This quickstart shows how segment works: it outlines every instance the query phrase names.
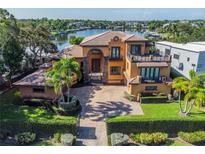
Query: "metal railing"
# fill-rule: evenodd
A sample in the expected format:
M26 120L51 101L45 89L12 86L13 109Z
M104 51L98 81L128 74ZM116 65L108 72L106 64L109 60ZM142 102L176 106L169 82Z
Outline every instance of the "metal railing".
M140 76L138 76L139 83L165 83L172 82L172 79L168 77L162 76L161 76L157 78L143 78Z
M129 59L133 62L171 62L171 56L169 55L164 56L160 55L152 55L154 54L146 55L133 55L129 53L128 54Z

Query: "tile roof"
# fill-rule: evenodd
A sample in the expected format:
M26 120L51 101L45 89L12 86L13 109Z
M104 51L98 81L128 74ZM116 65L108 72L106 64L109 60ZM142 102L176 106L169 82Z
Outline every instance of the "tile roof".
M40 69L35 72L29 75L18 81L14 83L14 85L21 86L45 86L46 84L46 76L45 72L46 73L44 69ZM53 86L51 85L47 85L51 87Z
M107 46L111 40L112 39L116 36L117 36L123 41L140 41L145 40L141 38L136 36L137 35L129 34L124 33L126 32L116 31L108 31L100 34L87 37L82 41L80 45L83 46Z
M70 46L69 48L64 49L63 54L64 56L68 57L83 58L83 48L81 46L77 45L72 45L74 46Z

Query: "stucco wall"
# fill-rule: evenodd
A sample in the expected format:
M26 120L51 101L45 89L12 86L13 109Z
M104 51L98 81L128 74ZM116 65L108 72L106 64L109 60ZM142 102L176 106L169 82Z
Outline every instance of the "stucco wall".
M49 99L53 100L53 99L57 98L57 97L56 93L55 93L53 88L46 88L44 93L37 93L33 92L32 86L20 86L19 89L20 93L21 92L23 99L24 97L27 98L42 98Z
M129 85L128 88L129 93L136 96L140 93L145 92L150 93L154 92L159 93L163 93L167 95L171 93L171 85L168 85L164 83L154 84L155 83L151 84L143 84ZM146 91L145 88L147 86L157 86L157 90L155 91Z
M189 78L189 72L191 69L195 69L193 70L197 71L197 67L199 56L200 58L202 57L198 55L200 54L199 53L185 50L177 48L169 47L171 46L156 43L156 48L160 50L160 53L165 54L165 49L169 49L171 50L171 54L172 58L171 67L179 73L187 78ZM183 70L179 69L179 64L182 63L183 63ZM180 56L179 59L175 59L174 56L174 54L176 54ZM202 58L202 61L205 60L205 58ZM197 66L194 67L192 66L193 64ZM188 58L191 60L187 61L187 59Z

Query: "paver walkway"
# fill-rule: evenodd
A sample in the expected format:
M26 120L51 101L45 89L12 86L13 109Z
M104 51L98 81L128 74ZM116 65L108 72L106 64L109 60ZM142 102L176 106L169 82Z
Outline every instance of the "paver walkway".
M77 140L76 145L96 146L97 145L103 146L107 145L107 138L105 118L111 116L115 115L138 114L143 114L143 112L139 103L135 102L131 102L124 98L124 93L127 89L127 87L125 86L113 86L103 85L101 86L86 86L72 89L72 94L78 96L79 99L82 105L82 110L81 115L79 120L78 129Z

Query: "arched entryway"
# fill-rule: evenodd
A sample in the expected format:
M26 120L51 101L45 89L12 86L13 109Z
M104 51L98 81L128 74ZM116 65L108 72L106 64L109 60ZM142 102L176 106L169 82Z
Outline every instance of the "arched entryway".
M104 69L104 57L103 53L100 49L94 48L90 50L89 51L87 55L88 63L89 81L92 82L102 82Z

